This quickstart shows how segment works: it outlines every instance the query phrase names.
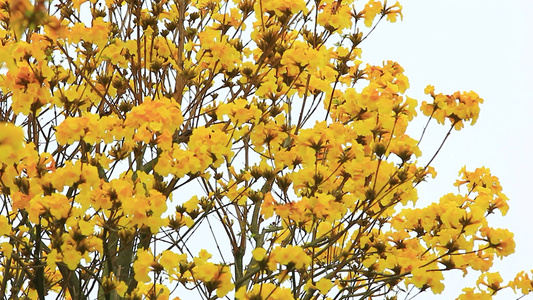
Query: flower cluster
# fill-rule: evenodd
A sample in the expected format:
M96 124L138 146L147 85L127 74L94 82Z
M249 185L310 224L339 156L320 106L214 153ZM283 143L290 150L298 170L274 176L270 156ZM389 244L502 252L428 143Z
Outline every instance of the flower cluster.
M432 104L430 104L425 101L422 102L421 110L426 116L430 116L435 119L441 124L444 124L446 119L450 120L456 130L458 130L464 127L464 121L470 121L472 125L475 124L479 116L480 109L479 104L483 103L483 99L479 97L474 91L466 92L455 92L453 95L435 94L433 86L427 86L424 93L431 95L434 100Z

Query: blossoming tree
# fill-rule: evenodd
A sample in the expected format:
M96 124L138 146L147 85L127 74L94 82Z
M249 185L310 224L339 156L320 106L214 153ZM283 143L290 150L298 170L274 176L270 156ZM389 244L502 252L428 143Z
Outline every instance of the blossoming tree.
M443 291L445 270L483 271L476 288L465 288L461 299L487 299L506 286L527 295L533 288L528 274L522 273L505 285L498 273L488 273L494 257L504 257L515 251L512 232L491 227L486 219L491 213L507 213L507 200L498 181L486 168L460 172L460 194L448 194L427 207L416 208L417 186L436 173L430 165L438 152L427 156L429 163L420 163L419 141L405 133L416 114L417 100L405 96L409 83L399 63L389 61L380 66L363 65L361 45L381 20L394 22L401 17L401 6L383 1L223 0L50 0L5 0L0 2L0 191L2 202L0 220L0 293L9 298L43 299L54 296L63 299L165 299L178 297L256 299L344 299L393 298L400 294ZM450 128L448 134L476 121L482 100L475 92L438 93L429 85L420 108L424 115Z

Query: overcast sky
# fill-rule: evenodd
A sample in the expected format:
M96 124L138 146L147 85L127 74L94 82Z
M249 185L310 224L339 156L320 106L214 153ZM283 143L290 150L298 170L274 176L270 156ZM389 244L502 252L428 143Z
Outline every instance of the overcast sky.
M486 101L481 107L481 115L475 126L466 125L462 131L453 133L434 165L438 173L438 177L427 184L420 185L419 193L421 201L436 201L442 194L458 191L452 186L461 167L465 165L472 171L477 167L486 166L499 178L505 193L510 199L508 216L488 218L493 227L505 227L514 232L517 245L515 254L495 263L495 269L499 270L506 281L513 278L518 270L533 270L533 185L531 149L533 136L533 93L530 89L533 84L533 16L533 1L521 0L502 1L458 0L437 1L427 0L403 0L404 16L403 22L380 24L374 33L362 44L364 61L378 65L384 60L394 60L401 64L410 80L411 87L407 94L416 99L431 101L422 91L427 84L436 86L436 92L451 93L458 90L475 91ZM473 287L478 276L463 278L461 271L447 275L455 278L447 281L446 293L431 299L450 299L458 295L467 282ZM429 156L443 137L447 129L435 123L428 130L431 135L423 138L422 149ZM517 299L512 292L498 294L494 299ZM411 133L420 133L423 126L422 122L411 129ZM522 299L533 299L532 295Z

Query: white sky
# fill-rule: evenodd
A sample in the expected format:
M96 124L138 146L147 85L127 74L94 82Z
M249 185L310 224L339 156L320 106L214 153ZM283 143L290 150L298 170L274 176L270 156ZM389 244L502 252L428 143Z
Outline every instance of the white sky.
M420 203L435 201L443 194L458 191L452 185L460 168L465 165L472 171L477 167L486 166L499 178L505 193L509 198L510 209L506 217L491 216L489 223L496 227L505 227L515 233L516 252L502 261L496 261L494 269L500 271L505 281L512 279L519 270L533 270L533 228L532 221L533 203L532 190L533 184L531 150L533 134L533 92L529 90L533 81L533 60L530 56L533 52L533 1L450 0L444 1L422 0L403 0L404 20L393 24L383 22L361 46L363 50L363 61L373 64L379 64L384 60L395 60L403 66L411 84L407 94L416 99L430 101L429 97L423 94L424 87L429 84L436 86L436 92L451 93L458 90L475 91L486 101L481 107L481 115L475 126L466 125L462 131L453 133L434 163L438 173L437 178L426 184L421 184L419 189ZM454 299L464 286L474 286L477 276L462 278L462 272L458 271L447 275L454 278L446 281L447 288L441 296L431 296L431 299ZM433 122L430 126L421 145L425 155L422 160L426 162L444 136L446 128ZM509 293L500 292L494 299L517 299L511 289ZM424 122L420 122L411 129L414 138L418 138ZM427 299L430 294L421 295L416 299ZM522 299L533 299L532 294Z

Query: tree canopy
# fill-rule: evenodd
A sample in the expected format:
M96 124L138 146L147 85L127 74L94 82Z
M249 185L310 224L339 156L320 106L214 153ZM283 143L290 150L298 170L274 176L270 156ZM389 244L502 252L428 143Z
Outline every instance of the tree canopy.
M505 287L524 295L533 290L532 275L522 272L506 283L497 272L491 271L492 261L514 253L513 233L489 225L490 214L507 214L508 204L499 182L488 168L462 169L455 185L461 191L444 195L426 208L417 206L417 187L437 172L430 166L450 134L477 121L483 101L474 91L441 93L432 86L425 88L426 100L419 101L406 95L409 83L400 64L389 60L380 65L364 64L362 47L380 22L395 22L402 17L402 5L386 1L220 0L73 0L0 0L0 165L0 291L4 298L39 299L174 299L194 297L198 299L390 299L444 291L443 279L448 270L483 271L476 287L466 287L458 299L488 299ZM422 155L422 137L409 137L406 129L417 116L450 128L436 152Z

